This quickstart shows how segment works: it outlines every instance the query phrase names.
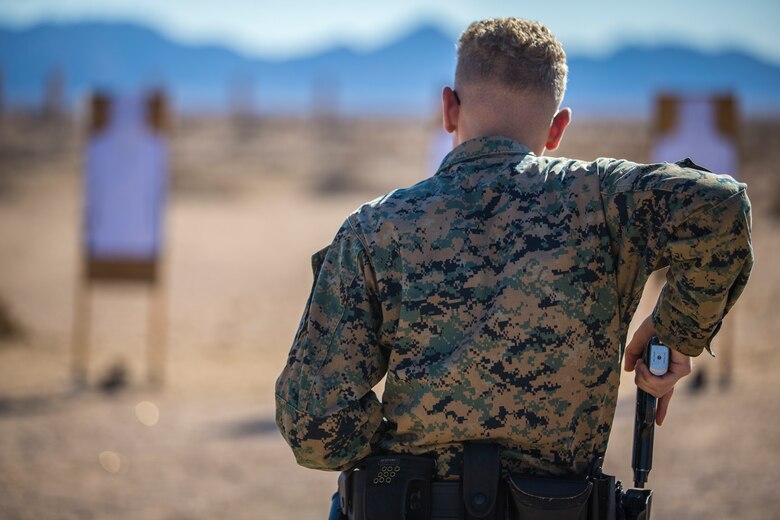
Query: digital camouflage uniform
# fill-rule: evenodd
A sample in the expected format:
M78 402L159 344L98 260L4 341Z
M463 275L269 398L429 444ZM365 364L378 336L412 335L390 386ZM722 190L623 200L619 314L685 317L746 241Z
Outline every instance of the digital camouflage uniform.
M434 177L365 204L347 218L331 245L313 256L314 286L285 367L276 385L277 424L301 465L321 469L346 469L379 450L434 456L439 478L455 478L460 474L461 441L490 440L503 445L503 467L545 474L583 473L595 458L605 453L616 404L622 354L629 324L650 272L669 265L667 283L653 314L657 336L671 347L693 357L706 348L747 281L752 265L750 205L742 183L698 169L693 163L643 165L621 160L601 159L591 162L537 156L522 145L507 138L479 138L464 143L450 153ZM387 374L382 403L370 390Z

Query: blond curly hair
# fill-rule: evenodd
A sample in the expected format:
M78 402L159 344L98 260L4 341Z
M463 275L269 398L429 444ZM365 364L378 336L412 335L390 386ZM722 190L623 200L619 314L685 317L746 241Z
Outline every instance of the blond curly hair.
M497 18L474 22L461 34L457 47L458 56L455 76L456 88L469 83L498 83L519 91L529 89L552 96L557 104L561 102L565 92L568 69L564 50L561 44L547 27L537 22L516 18Z

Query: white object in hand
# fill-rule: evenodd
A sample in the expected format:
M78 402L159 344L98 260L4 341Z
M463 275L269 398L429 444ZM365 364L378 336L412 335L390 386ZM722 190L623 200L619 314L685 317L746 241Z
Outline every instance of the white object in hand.
M648 368L653 375L658 376L662 376L668 372L670 352L668 347L660 344L651 343L649 347L650 349Z

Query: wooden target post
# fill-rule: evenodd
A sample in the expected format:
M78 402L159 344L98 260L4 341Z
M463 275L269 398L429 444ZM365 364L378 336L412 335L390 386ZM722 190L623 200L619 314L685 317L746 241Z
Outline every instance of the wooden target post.
M121 283L144 284L148 289L147 352L146 359L148 382L159 386L164 382L167 315L165 281L162 258L163 222L168 182L167 102L162 92L153 92L145 97L112 97L97 93L91 97L89 137L85 152L84 185L84 226L81 271L76 287L72 345L72 375L75 385L84 387L87 383L90 355L92 289L98 283Z
M739 179L739 116L736 98L731 93L717 94L689 95L670 93L664 93L656 96L651 162L674 162L688 157L695 163L715 173L724 173ZM725 387L732 383L736 317L733 309L730 314L728 323L724 322L719 334L720 384ZM700 367L694 379L701 386L707 377Z

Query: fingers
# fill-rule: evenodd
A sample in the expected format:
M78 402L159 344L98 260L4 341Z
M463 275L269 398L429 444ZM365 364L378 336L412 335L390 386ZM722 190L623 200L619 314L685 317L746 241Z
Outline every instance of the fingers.
M633 340L626 349L624 356L624 370L628 372L634 370L636 363L641 357L642 353L641 351L637 352L633 347Z
M635 376L634 381L637 386L646 392L658 398L665 394L670 389L661 381L661 377L653 376L642 360L638 359L635 365Z
M671 370L662 376L655 376L649 370L643 360L639 359L636 363L635 370L635 381L636 385L646 392L658 398L669 392L683 375L672 371Z
M642 359L642 355L648 343L655 333L652 316L648 316L640 325L626 347L624 354L624 371L635 371L635 383L640 388L658 399L656 411L656 423L660 426L664 422L674 390L674 386L681 378L690 374L692 369L691 358L671 348L669 368L666 374L659 376L652 375Z
M690 374L692 365L690 357L673 350L671 352L670 364L668 372L662 376L656 376L651 373L641 358L636 362L635 373L635 382L641 389L658 398L656 413L656 424L660 426L662 425L668 412L669 405L674 391L674 387L677 382L684 377Z
M652 316L648 316L638 328L624 351L624 371L635 371L635 383L639 388L659 399L656 410L656 423L660 426L664 422L673 393L675 384L682 378L690 374L692 369L691 358L673 349L671 350L669 367L667 373L662 376L656 376L651 373L642 359L642 355L648 343L655 333Z
M637 329L625 350L624 355L624 370L629 372L634 370L637 361L640 360L647 344L654 334L654 329L652 321L652 316L648 316Z
M661 427L666 417L671 399L674 392L674 386L672 389L658 400L656 411L656 424Z

